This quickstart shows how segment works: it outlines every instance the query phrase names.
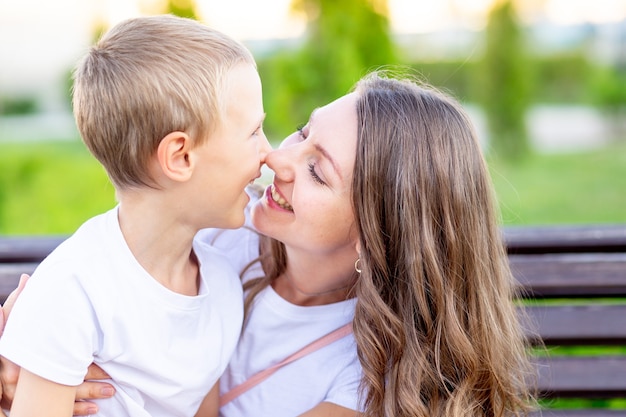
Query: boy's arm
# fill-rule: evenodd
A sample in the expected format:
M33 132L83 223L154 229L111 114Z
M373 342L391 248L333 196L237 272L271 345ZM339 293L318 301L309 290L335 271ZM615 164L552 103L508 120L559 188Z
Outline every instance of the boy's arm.
M37 417L41 416L54 417L71 417L73 409L76 387L58 384L43 378L24 369L21 369L13 403L10 413L11 417Z
M196 417L217 417L219 412L219 380L206 396L202 402L195 416Z
M110 379L111 377L95 364L91 364L85 377L90 382L84 382L77 387L73 415L78 416L86 416L94 413L94 408L97 409L97 405L87 400L109 398L113 396L115 392L114 387L108 383L93 381L98 380ZM15 364L4 357L0 356L0 406L4 409L10 409L13 401L18 380L20 373L20 367ZM0 309L0 335L1 335L15 302L23 289L27 281L30 277L26 274L22 274L17 288L11 292L7 299ZM0 409L0 417L6 417L6 415Z
M357 411L334 404L329 402L322 402L312 409L300 415L299 417L357 417Z

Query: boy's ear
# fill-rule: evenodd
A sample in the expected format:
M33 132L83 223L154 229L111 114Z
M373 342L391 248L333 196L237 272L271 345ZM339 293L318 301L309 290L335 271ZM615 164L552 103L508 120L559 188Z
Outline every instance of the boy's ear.
M175 181L186 181L191 177L192 169L192 162L189 154L192 147L192 142L190 137L184 132L176 131L170 133L163 138L159 144L157 151L157 157L160 168L165 176Z

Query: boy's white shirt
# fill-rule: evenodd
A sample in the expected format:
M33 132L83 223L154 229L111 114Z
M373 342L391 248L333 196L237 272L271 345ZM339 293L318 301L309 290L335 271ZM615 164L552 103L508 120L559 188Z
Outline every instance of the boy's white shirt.
M120 231L116 208L88 221L41 263L29 281L14 308L0 343L0 354L41 377L66 385L77 385L82 382L88 365L94 361L112 377L117 393L114 399L96 400L100 409L98 416L193 416L203 398L225 369L239 337L243 313L241 281L228 260L206 243L194 239L194 250L200 262L201 281L199 295L186 296L168 290L147 273L132 255Z

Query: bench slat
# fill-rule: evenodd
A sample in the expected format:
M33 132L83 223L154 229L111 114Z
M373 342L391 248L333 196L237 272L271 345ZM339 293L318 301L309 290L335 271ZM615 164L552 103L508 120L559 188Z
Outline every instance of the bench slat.
M16 263L4 264L0 263L0 304L4 303L7 297L18 285L20 275L23 273L32 274L38 264L37 262L31 262L29 263Z
M569 346L574 345L626 345L626 305L614 305L586 304L585 305L533 306L524 307L528 317L532 323L525 323L526 329L534 329L529 331L540 336L546 346L553 345Z
M548 398L578 398L613 398L626 397L626 356L575 357L567 356L546 358L542 357L536 359L538 372L537 388L541 395Z
M66 236L21 236L11 237L5 236L0 238L0 263L21 262L40 262L44 258L66 238Z
M598 224L596 225L559 225L537 226L508 226L503 228L503 234L509 253L516 254L575 252L626 252L626 224Z
M505 227L503 231L512 270L527 298L586 298L582 305L532 305L524 307L533 326L526 322L527 328L534 328L547 346L550 354L550 346L585 345L626 345L626 304L599 305L592 299L607 297L626 297L626 224L620 225L585 225L575 226ZM535 357L538 367L538 391L546 398L626 398L626 357L603 355L595 357L555 357L553 353L550 357ZM21 273L32 273L39 262L67 236L33 236L29 237L0 237L0 301L4 302L7 295L16 287ZM626 410L553 410L547 409L531 415L535 417L612 417L626 414Z
M565 409L561 410L551 409L543 409L543 410L535 412L529 414L530 417L611 417L624 416L624 410L591 409Z
M513 274L525 292L519 296L531 298L570 297L615 297L626 296L626 253L587 253L581 254L509 255L509 260Z

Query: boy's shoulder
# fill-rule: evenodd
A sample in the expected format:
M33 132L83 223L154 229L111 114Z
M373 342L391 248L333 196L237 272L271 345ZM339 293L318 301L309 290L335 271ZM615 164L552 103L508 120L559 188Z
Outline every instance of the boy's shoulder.
M95 216L87 220L70 236L57 247L51 254L57 256L61 255L71 257L76 261L80 261L78 254L86 254L90 252L101 253L106 246L112 242L117 242L122 235L117 218L117 207Z
M124 241L117 220L117 207L106 212L93 217L84 222L79 228L48 255L39 265L36 272L45 271L51 272L56 271L55 276L75 277L90 271L95 271L107 267L112 259L120 259L119 252L125 252Z

